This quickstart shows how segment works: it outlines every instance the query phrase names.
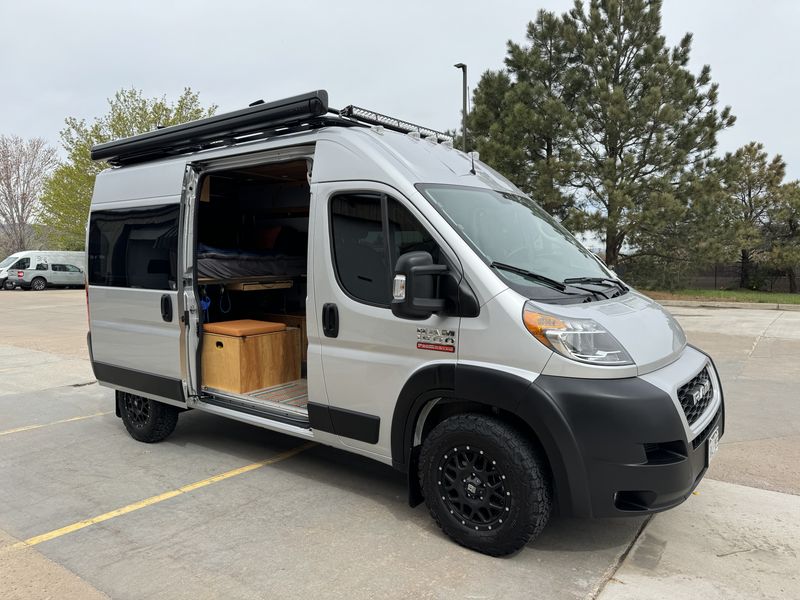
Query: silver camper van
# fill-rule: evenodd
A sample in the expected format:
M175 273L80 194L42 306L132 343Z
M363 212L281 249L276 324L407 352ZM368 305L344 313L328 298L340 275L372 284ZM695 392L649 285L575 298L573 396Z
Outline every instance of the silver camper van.
M552 512L583 517L640 516L683 503L706 472L724 430L724 403L718 373L710 356L687 343L683 330L667 311L620 280L531 199L502 176L434 131L353 106L330 109L326 92L318 91L96 146L91 155L112 165L96 179L87 234L89 347L97 381L116 390L116 411L130 435L143 442L160 442L173 431L182 411L199 410L369 457L407 473L410 504L425 503L440 528L459 544L494 556L517 551L541 532Z
M84 287L84 280L85 252L57 251L42 251L24 251L13 254L4 259L0 264L0 289L9 289L20 288L41 291L49 287Z

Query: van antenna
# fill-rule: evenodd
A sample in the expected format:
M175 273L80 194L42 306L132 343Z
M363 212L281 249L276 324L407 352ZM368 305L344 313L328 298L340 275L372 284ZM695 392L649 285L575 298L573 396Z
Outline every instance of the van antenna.
M476 175L475 166L475 155L474 151L470 151L471 163L471 168L470 172L472 175Z

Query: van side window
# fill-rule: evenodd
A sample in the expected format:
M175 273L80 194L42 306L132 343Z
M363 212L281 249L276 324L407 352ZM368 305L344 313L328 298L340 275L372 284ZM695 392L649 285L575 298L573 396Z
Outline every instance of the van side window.
M331 201L331 230L335 267L340 284L347 293L357 299L371 304L388 305L389 299L389 261L382 223L382 196L378 194L350 194L334 196Z
M334 266L340 286L352 297L365 303L389 308L391 300L391 283L397 258L403 253L422 250L430 252L435 262L440 260L440 249L428 232L406 208L396 200L381 194L356 193L333 196L331 200L331 230Z
M48 266L47 262L38 262L36 265L35 270L40 271L44 271L48 270Z
M23 257L16 262L13 266L9 267L9 269L13 269L22 270L28 269L30 266L30 257Z
M179 205L169 205L143 209L100 211L92 213L89 227L88 278L91 285L164 290L177 290L177 261Z

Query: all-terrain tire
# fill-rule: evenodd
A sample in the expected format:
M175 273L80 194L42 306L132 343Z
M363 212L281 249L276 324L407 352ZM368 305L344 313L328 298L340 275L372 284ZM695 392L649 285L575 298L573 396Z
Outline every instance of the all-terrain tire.
M30 289L37 291L42 291L46 289L47 285L47 281L42 277L35 277L31 282Z
M136 440L147 443L159 442L167 438L174 430L177 424L179 412L178 408L150 399L127 393L118 393L119 412L123 422L129 434Z
M480 414L463 414L447 418L435 427L423 442L419 464L419 477L426 504L434 520L446 535L463 546L493 556L502 556L514 553L536 538L544 528L550 516L552 494L546 461L527 437L513 427L496 417Z

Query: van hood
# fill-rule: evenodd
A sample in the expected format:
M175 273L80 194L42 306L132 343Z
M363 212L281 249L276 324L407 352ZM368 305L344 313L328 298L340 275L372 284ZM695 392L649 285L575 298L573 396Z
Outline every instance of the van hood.
M545 311L558 316L587 319L593 319L613 335L622 345L635 363L639 376L667 365L676 360L686 346L686 336L681 327L671 314L654 301L630 289L630 291L622 296L608 300L574 305L553 305L532 301Z

